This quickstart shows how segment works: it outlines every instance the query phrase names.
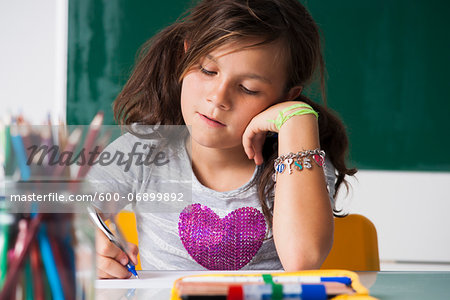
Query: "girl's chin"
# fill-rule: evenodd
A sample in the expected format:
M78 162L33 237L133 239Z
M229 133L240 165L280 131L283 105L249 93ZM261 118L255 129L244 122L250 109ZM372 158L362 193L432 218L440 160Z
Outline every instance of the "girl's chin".
M221 148L225 145L224 144L223 140L217 139L210 139L203 137L196 137L191 135L192 140L192 144L197 144L197 145L209 148Z
M235 147L240 145L241 144L240 140L238 141L231 141L225 138L218 135L214 136L197 135L191 131L191 141L192 145L197 144L195 145L200 146L208 148L223 149L227 149Z

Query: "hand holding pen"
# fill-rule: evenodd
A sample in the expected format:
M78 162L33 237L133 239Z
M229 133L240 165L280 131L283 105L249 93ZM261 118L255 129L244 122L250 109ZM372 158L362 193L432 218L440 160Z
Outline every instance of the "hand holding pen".
M137 279L139 278L137 273L135 270L135 264L137 264L137 257L138 249L136 245L126 242L121 235L119 230L115 227L116 234L113 234L111 230L105 224L100 216L93 207L89 207L89 214L98 229L96 235L97 263L98 277L103 278L129 278L131 272ZM114 227L114 223L110 224Z

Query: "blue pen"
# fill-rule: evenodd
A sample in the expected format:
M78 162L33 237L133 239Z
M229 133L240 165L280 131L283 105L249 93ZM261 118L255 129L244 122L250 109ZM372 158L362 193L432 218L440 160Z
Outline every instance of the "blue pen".
M125 253L128 259L128 264L127 262L126 267L136 278L140 279L135 269L135 265L132 262L127 252L125 247L125 243L115 236L104 222L100 216L95 210L92 206L88 206L89 213L92 219L98 228L106 235L109 240Z

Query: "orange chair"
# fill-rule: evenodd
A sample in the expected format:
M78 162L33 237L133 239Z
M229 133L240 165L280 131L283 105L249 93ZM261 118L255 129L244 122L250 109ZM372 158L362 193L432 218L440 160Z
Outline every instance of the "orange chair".
M138 245L138 235L137 231L135 214L134 213L130 211L122 210L116 217L116 221L124 237L127 241L132 243ZM136 266L136 270L141 270L141 268L140 257L138 253L138 263Z
M376 229L372 222L364 216L356 214L351 214L342 218L335 218L334 241L332 248L327 258L321 268L324 269L345 269L355 271L380 271L377 235Z

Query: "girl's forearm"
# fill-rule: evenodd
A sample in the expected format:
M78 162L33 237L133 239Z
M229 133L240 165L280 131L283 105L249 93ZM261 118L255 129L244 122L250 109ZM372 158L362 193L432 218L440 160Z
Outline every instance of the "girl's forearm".
M275 195L273 225L273 235L278 254L285 270L290 271L305 269L316 269L320 267L331 249L333 238L333 214L327 191L325 177L323 169L312 162L313 166L311 169L295 170L290 175L287 168L282 174L277 174ZM291 152L295 153L299 151L316 149L320 147L317 121L315 116L311 115L293 117L282 126L279 132L279 154L283 155Z

